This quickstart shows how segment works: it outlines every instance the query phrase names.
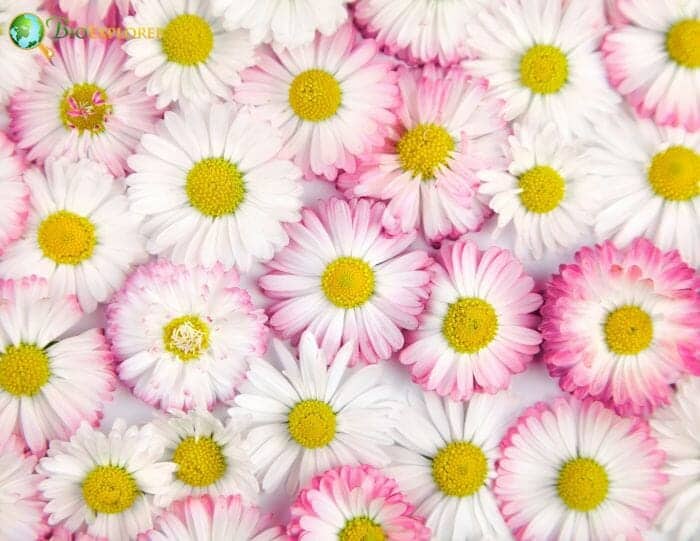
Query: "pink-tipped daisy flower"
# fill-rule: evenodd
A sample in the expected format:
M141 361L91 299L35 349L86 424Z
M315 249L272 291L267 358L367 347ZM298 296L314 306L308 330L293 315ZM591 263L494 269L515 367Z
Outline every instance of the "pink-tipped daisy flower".
M303 489L291 507L292 518L287 530L293 540L311 541L316 539L346 541L357 540L400 541L429 541L431 536L423 518L415 515L413 506L401 492L396 482L370 465L336 467L312 479L309 486Z
M663 486L667 479L661 470L666 456L652 436L647 422L637 418L622 418L599 402L589 399L582 402L572 398L559 398L549 403L539 403L525 411L509 431L501 443L501 457L498 462L494 490L503 516L518 541L562 541L574 539L641 539L641 532L650 528L663 503Z
M652 118L656 124L678 126L692 132L700 130L700 4L697 0L685 1L661 2L654 0L618 0L617 9L625 20L606 36L601 47L611 83L627 100L640 116Z
M178 266L162 260L149 263L138 268L131 274L122 288L114 297L106 309L106 332L119 359L118 374L138 398L164 410L177 409L212 408L215 402L232 398L235 388L243 378L247 366L246 357L261 355L266 351L268 333L264 311L254 308L249 293L239 287L239 277L235 269L225 270L221 264L211 268Z
M259 279L259 284L267 296L275 301L269 309L271 326L284 338L290 338L297 342L305 328L315 335L330 360L344 343L354 342L353 362L375 363L389 358L404 345L403 329L417 329L419 314L423 311L430 275L427 269L432 261L424 251L406 251L417 236L415 232L390 236L383 228L380 220L385 208L382 203L359 200L351 203L335 198L319 202L316 210L304 208L302 222L287 227L291 241L268 265L270 272Z
M624 250L618 249L609 241L604 244L583 248L576 253L574 262L560 266L559 273L551 278L546 288L541 329L544 340L544 360L552 376L558 378L561 388L580 398L590 396L606 403L622 415L648 414L657 406L668 402L673 392L672 386L682 374L692 370L696 352L700 347L700 276L682 260L676 251L663 252L646 239L640 237Z
M25 167L21 158L14 153L14 144L0 131L0 192L1 196L0 201L0 254L2 254L5 248L13 241L21 236L29 213L29 192L22 179Z
M106 165L114 176L125 174L127 157L132 153L142 134L151 131L158 114L153 99L146 96L145 83L126 70L124 64L126 56L118 40L80 39L56 40L56 54L51 65L46 66L37 84L14 94L9 105L11 120L10 128L19 148L27 151L27 159L43 163L47 158L63 156L73 161L83 158L89 158Z
M280 157L286 159L294 159L307 175L316 174L334 181L339 170L354 171L358 157L382 144L384 137L384 126L393 122L394 116L390 109L397 104L397 92L392 61L378 53L376 42L362 39L352 25L345 24L332 36L319 36L311 43L289 51L276 44L261 49L257 66L243 72L243 82L237 89L235 99L242 103L255 106L281 130L284 142Z
M431 297L418 329L407 333L407 345L398 357L401 363L408 366L414 381L425 388L456 400L468 400L476 390L494 393L509 386L512 375L524 371L538 350L541 338L536 329L539 319L535 312L543 302L541 296L534 292L534 280L524 273L523 266L509 251L494 246L482 252L473 241L463 239L454 243L447 243L441 248L439 262L434 264Z
M0 441L15 433L20 434L33 454L44 454L48 440L70 437L84 420L97 426L101 418L104 403L110 401L115 385L112 356L101 329L90 329L78 334L65 336L67 332L82 318L83 312L74 296L50 296L47 281L34 276L17 280L0 280Z
M383 225L393 234L410 231L420 226L429 241L437 242L446 237L456 238L467 231L478 230L491 212L486 203L487 198L478 194L479 182L477 172L486 169L506 170L507 162L504 154L508 133L501 115L500 103L487 97L487 82L482 79L472 79L462 69L440 70L432 68L418 69L401 68L399 72L399 87L402 100L396 111L399 121L386 139L383 147L363 155L357 171L342 176L339 184L349 197L367 196L387 201L387 206L382 218Z

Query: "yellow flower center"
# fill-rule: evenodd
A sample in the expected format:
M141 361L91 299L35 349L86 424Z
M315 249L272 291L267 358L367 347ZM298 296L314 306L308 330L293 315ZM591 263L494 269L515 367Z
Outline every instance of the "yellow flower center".
M328 403L311 399L298 402L292 409L288 416L288 429L291 436L299 445L308 449L314 449L327 446L334 438L336 431L336 415Z
M8 346L4 353L0 354L0 388L6 392L16 397L36 395L47 382L51 374L49 357L42 349L35 345L24 344L18 346L12 345Z
M321 278L321 286L325 295L330 302L339 308L350 309L361 306L374 294L375 280L374 272L368 263L359 258L349 257L340 257L329 264L324 271Z
M185 66L193 66L206 61L213 50L214 44L214 35L210 24L200 16L192 14L181 14L170 21L163 31L161 41L163 51L168 61Z
M123 467L108 465L106 466L97 466L87 475L82 484L82 493L85 503L96 513L115 514L123 512L132 506L140 493L138 486L134 479Z
M609 482L605 469L595 460L588 458L576 458L567 462L560 471L557 483L557 491L559 496L568 508L576 511L587 512L595 509L604 501L608 494Z
M611 352L621 355L635 355L645 350L650 344L653 338L653 323L649 314L637 306L627 305L619 308L609 313L604 324L605 340Z
M38 229L37 241L44 255L58 264L77 265L90 258L97 242L94 224L88 219L66 210L53 212L43 220Z
M498 320L496 312L491 304L479 298L463 298L449 305L446 315L443 320L442 331L443 335L451 347L459 353L475 353L488 345L495 338L498 328Z
M204 215L215 218L234 213L244 200L246 192L243 173L241 173L236 165L223 158L205 158L194 165L187 175L186 184L186 191L190 204Z
M678 22L673 25L668 32L666 38L666 46L670 58L680 65L689 68L696 68L700 67L700 19L687 19Z
M172 461L178 466L176 476L185 484L195 487L206 487L221 479L226 472L227 464L220 445L215 442L211 437L196 437L192 436L182 440L174 452Z
M565 54L557 47L550 45L538 44L531 47L522 57L520 63L520 82L534 92L540 94L549 94L558 92L568 80L568 60Z
M80 136L86 131L92 133L100 133L104 131L106 122L112 112L112 107L108 102L108 97L105 90L91 83L77 84L65 91L59 103L59 115L66 129L77 129Z
M432 463L432 473L434 480L438 487L444 494L454 497L465 497L473 495L485 484L488 471L488 464L486 456L480 448L469 442L457 441L451 443L439 450Z
M566 185L564 180L558 172L548 166L536 166L523 173L519 178L519 186L521 190L520 197L523 206L531 212L540 214L544 214L556 209L564 197L565 193Z
M420 124L404 133L397 143L397 151L400 164L404 171L410 172L424 180L431 180L435 178L436 171L441 167L446 165L452 153L455 149L455 141L446 129L434 124Z
M338 541L386 541L386 536L382 528L368 517L356 517L347 521L344 527L338 535Z
M209 348L209 344L210 330L207 324L199 317L195 315L186 315L172 320L163 328L163 340L165 349L178 357L181 361L185 362L199 358L202 352Z
M289 104L296 115L303 120L313 122L323 121L335 115L342 103L342 92L339 82L328 72L318 69L312 69L303 72L296 76L289 88L288 97Z
M656 154L652 159L648 172L648 180L653 192L669 201L689 201L700 194L700 154L689 148L682 146L672 146L666 150Z

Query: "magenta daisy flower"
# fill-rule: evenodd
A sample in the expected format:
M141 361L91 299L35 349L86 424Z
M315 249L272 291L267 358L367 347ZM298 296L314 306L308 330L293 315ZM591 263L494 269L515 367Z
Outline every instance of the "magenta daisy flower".
M576 253L574 262L560 266L560 271L547 283L541 328L544 340L544 359L551 375L559 380L561 388L580 398L590 396L606 403L622 415L647 414L657 406L668 402L672 392L671 386L684 373L693 369L694 357L700 346L700 278L693 269L683 262L676 251L663 252L646 239L636 239L626 250L619 250L610 242L582 249Z
M344 343L355 343L352 360L373 363L389 358L404 345L402 329L415 329L418 325L417 316L423 311L430 276L427 269L432 261L424 251L406 251L416 237L415 231L390 237L379 222L385 208L383 204L362 200L350 203L334 198L328 201L321 201L316 210L304 208L302 222L286 227L292 241L268 264L270 271L258 281L266 295L276 301L269 309L271 326L284 337L296 342L307 327L315 336L329 360Z
M439 263L433 264L432 293L418 330L407 333L407 345L398 357L402 364L408 365L414 381L427 390L433 390L442 396L449 396L454 400L468 400L475 391L496 392L509 386L512 374L522 372L538 351L541 338L536 329L539 319L534 313L542 303L542 297L534 291L534 280L524 273L522 265L509 251L494 246L482 252L472 240L461 240L454 243L445 243L440 250Z
M618 27L606 36L601 47L603 52L610 81L635 109L640 116L653 118L656 123L662 125L680 126L691 132L700 129L700 2L694 1L661 2L650 0L619 0L617 4L617 12L621 15Z
M500 103L487 97L487 82L482 79L473 79L460 69L445 71L428 68L424 70L399 69L400 104L396 111L399 123L386 140L385 147L363 155L357 171L343 176L339 184L349 196L367 196L388 201L382 220L383 225L393 234L410 231L420 226L429 241L439 241L446 237L456 238L464 232L478 230L490 213L485 196L478 196L479 180L476 173L485 169L505 170L508 164L504 155L508 133L500 113Z
M308 488L303 489L291 507L292 518L287 531L295 539L305 540L317 539L346 541L356 539L398 541L428 541L431 536L423 518L413 515L414 508L400 491L396 482L371 466L362 465L354 467L345 466L329 470L313 478Z
M558 398L549 404L539 403L525 411L509 431L501 443L501 458L498 463L494 490L502 513L517 540L530 541L584 539L641 539L641 532L650 527L664 500L662 489L667 477L660 471L666 455L658 447L646 422L637 418L621 418L598 402L590 399L580 402L572 398Z
M139 541L179 541L189 539L195 541L283 541L287 539L282 528L271 524L271 516L265 515L256 507L246 505L238 495L213 497L205 495L198 497L189 497L174 503L156 519L154 529L139 537Z
M163 410L176 409L212 408L215 402L232 398L237 384L241 382L247 368L246 357L262 355L266 350L268 333L264 311L254 308L249 293L239 287L239 276L235 270L225 270L221 264L211 268L178 266L162 259L142 266L132 273L106 309L106 332L120 361L118 367L119 376L132 390L137 397Z
M261 112L280 128L285 142L280 157L284 159L294 159L306 174L322 175L332 181L336 178L338 170L355 171L357 157L382 144L384 136L383 125L393 123L394 117L390 110L397 102L397 92L392 61L377 53L377 44L372 40L363 40L350 24L345 24L332 36L318 35L314 42L291 50L276 45L260 49L258 66L244 71L242 85L238 88L235 98L241 103L258 106Z
M29 212L29 192L22 180L22 174L25 168L20 157L14 154L14 144L0 131L0 192L1 196L0 201L0 255L12 241L20 237L24 228Z
M145 84L124 68L125 56L120 42L95 39L64 39L56 41L56 54L51 65L46 66L38 83L28 90L18 91L10 101L11 128L19 149L27 149L27 159L43 163L46 158L64 156L73 161L83 158L90 158L107 166L112 174L119 177L125 173L126 159L132 152L144 132L150 132L159 114L154 107L154 100L146 95Z

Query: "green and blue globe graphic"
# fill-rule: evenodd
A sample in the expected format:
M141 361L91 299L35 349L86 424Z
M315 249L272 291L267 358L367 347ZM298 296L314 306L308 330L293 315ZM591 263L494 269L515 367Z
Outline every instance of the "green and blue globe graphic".
M33 49L40 45L44 37L45 31L44 25L40 18L34 14L30 13L23 13L14 18L9 27L9 34L13 42L19 47L26 50Z

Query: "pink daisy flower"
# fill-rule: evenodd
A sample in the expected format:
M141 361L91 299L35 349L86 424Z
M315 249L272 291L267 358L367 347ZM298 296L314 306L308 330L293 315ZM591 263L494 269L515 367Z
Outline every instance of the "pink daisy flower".
M84 420L96 426L101 419L104 402L110 401L115 382L112 365L113 359L101 329L90 329L75 335L63 337L81 319L83 312L74 296L49 296L49 287L46 280L33 276L17 280L0 280L0 442L14 433L21 435L29 448L35 455L42 455L46 449L48 440L70 437Z
M119 41L106 41L90 39L64 39L56 41L56 54L51 65L47 65L38 83L28 90L19 91L12 97L9 107L11 119L10 126L19 149L27 149L27 160L42 163L49 157L64 156L73 161L83 158L90 158L106 165L115 177L125 174L126 159L132 152L144 132L150 132L159 114L154 107L154 100L146 95L145 84L124 68L125 55Z
M393 123L394 117L390 110L398 102L392 61L377 53L377 44L372 40L363 40L350 24L346 24L331 36L318 35L314 42L291 50L276 45L261 48L257 66L243 72L243 82L237 90L235 99L241 103L258 106L261 112L280 128L285 142L280 155L284 159L294 159L306 174L322 175L331 181L336 178L338 170L355 171L357 157L382 144L384 137L383 125Z
M248 292L240 288L238 273L233 269L225 270L221 264L210 268L179 266L161 259L136 268L106 308L106 332L119 359L118 372L120 379L129 386L137 397L162 410L179 409L212 408L215 402L232 398L236 387L242 380L247 367L246 357L263 355L267 346L268 330L265 324L267 318L261 309L255 309Z
M662 125L680 126L692 132L700 128L700 2L660 2L653 0L618 0L616 9L622 17L622 23L606 36L601 47L610 81L635 109L640 116L653 118L656 123Z
M399 69L401 105L395 110L400 122L386 140L384 147L362 156L358 170L342 177L339 183L349 197L367 196L388 201L381 221L391 234L411 231L420 225L429 241L437 242L446 237L456 238L464 232L478 230L490 213L485 197L478 195L479 180L476 173L485 169L506 169L507 163L504 154L508 133L500 112L500 102L487 98L487 82L482 79L473 79L460 69L445 71L430 68L423 70Z
M606 403L622 415L648 414L657 406L668 402L672 392L671 386L684 373L691 370L695 353L700 347L700 278L693 269L683 262L676 251L663 252L646 239L638 238L626 250L619 250L609 241L601 245L583 248L575 254L575 262L560 266L559 273L551 278L546 288L541 327L544 340L544 359L551 375L559 380L561 388L580 398L590 396Z
M49 529L44 522L42 509L45 503L40 498L38 486L41 476L33 472L38 458L25 452L24 442L16 435L11 435L0 443L0 506L0 520L2 524L2 538L6 541L25 541L33 539L42 539Z
M268 265L270 272L259 279L259 284L267 296L275 301L269 309L271 326L283 337L298 342L301 333L308 328L315 336L329 360L344 343L354 342L352 362L374 363L388 358L404 344L402 329L415 329L418 325L417 316L423 311L430 276L427 268L432 261L424 251L406 251L416 237L415 231L390 237L379 222L385 209L384 204L361 200L350 203L334 198L328 201L321 201L316 210L304 208L302 222L286 227L292 241Z
M509 386L512 374L523 372L538 350L541 338L536 329L539 319L534 313L542 303L542 297L534 291L534 280L524 273L521 263L507 250L496 247L481 251L473 241L462 240L441 246L439 261L432 266L431 297L418 329L407 333L407 345L399 356L400 362L408 366L414 381L425 389L456 400L468 400L475 391L497 392Z
M0 192L2 196L0 200L0 254L13 241L21 236L29 213L29 192L22 180L22 174L25 168L20 157L14 154L14 144L0 131Z
M61 12L65 13L71 22L75 22L78 25L95 25L102 26L106 24L112 26L118 25L124 17L128 15L130 6L130 0L57 0L57 4Z
M193 541L283 541L287 539L281 527L271 525L271 516L265 515L256 507L245 505L238 495L213 498L206 495L198 497L189 497L174 503L155 520L156 524L154 529L138 537L138 541L180 541L185 539Z
M396 482L371 466L362 465L354 467L344 466L330 470L313 478L308 488L303 489L291 507L292 518L287 531L294 540L336 539L347 540L428 541L431 536L424 519L413 514L414 508L400 491Z
M641 539L641 532L650 527L663 502L663 487L667 477L660 472L666 455L658 447L646 422L636 418L621 418L598 402L590 399L580 402L572 398L558 398L548 404L541 402L526 410L509 431L501 443L501 458L498 463L494 490L502 513L517 540L544 541L579 539Z

